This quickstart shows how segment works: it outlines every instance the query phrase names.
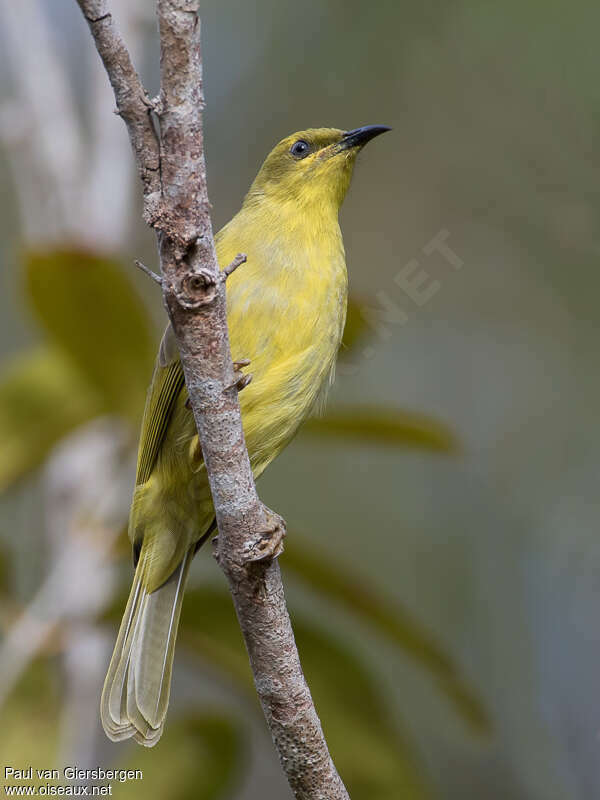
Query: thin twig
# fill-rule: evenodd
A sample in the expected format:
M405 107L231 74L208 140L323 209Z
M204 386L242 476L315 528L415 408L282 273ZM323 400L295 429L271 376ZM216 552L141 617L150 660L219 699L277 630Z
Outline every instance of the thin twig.
M134 262L137 267L159 285L162 287L163 283L163 278L141 262L141 261L135 258Z
M144 187L144 217L156 231L159 247L164 299L175 334L210 484L219 532L217 559L228 580L262 707L290 787L298 800L348 800L348 794L334 766L302 670L285 601L278 562L271 559L250 562L249 555L260 551L260 532L268 528L267 514L257 495L243 433L237 392L223 391L234 382L227 326L224 276L220 277L212 233L203 148L202 113L204 106L200 45L199 0L157 0L161 55L161 88L159 102L154 106L158 120L160 149L150 126L147 99L104 0L77 0L89 23L129 133ZM231 272L245 260L240 255L227 269Z
M230 275L241 265L247 261L247 255L240 253L232 261L232 262L219 273L219 282L225 282ZM159 285L164 287L165 279L153 271L139 260L135 258L134 262L137 267ZM209 278L208 282L212 285L215 283Z
M129 147L122 127L112 114L106 114L107 104L114 105L114 99L103 68L90 48L89 55L94 61L89 80L90 85L85 94L85 123L88 133L87 185L85 215L89 231L88 236L96 245L96 249L106 250L108 245L115 251L122 250L132 226L132 217L137 213L133 197L138 188L133 179L134 168ZM127 0L118 4L118 12L123 35L134 64L141 58L145 50L147 25L154 22L154 8L145 0ZM90 219L94 220L93 226L88 225ZM108 195L112 201L107 202Z
M231 263L222 270L221 275L222 279L226 280L236 269L247 261L247 258L246 254L238 253Z

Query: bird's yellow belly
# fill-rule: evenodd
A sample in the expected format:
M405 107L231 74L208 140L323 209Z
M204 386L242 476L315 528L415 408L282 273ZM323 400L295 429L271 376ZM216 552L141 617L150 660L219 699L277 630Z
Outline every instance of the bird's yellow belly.
M247 370L253 374L252 382L239 394L245 437L254 474L256 478L290 441L329 383L342 335L346 305L346 289L345 274L335 274L340 279L335 283L324 280L316 294L311 291L303 309L301 299L296 298L294 308L288 307L278 312L272 308L263 315L265 337L253 335L242 325L234 308L229 316L232 357L236 360L246 358L252 360Z

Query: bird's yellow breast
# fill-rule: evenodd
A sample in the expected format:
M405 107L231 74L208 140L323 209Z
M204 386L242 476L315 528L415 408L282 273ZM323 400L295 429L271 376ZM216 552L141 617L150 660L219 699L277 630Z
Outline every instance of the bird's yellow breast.
M317 219L299 214L296 206L291 209L288 218L286 205L271 209L263 202L259 209L244 209L217 235L217 255L222 268L240 251L247 253L247 262L229 278L227 286L228 319L233 360L250 359L253 379L240 395L243 424L249 452L254 471L257 476L289 441L314 406L331 377L345 322L347 291L347 277L343 244L336 212L326 210Z

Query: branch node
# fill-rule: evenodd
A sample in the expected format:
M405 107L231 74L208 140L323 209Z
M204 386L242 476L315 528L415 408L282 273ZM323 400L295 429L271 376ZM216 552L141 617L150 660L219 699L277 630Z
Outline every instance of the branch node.
M256 538L248 540L245 545L244 560L246 564L262 561L271 561L278 558L283 552L284 548L284 541L286 534L286 524L284 519L280 515L263 505L266 520L266 524L264 528L256 532Z
M148 108L158 116L162 114L163 110L161 98L160 93L151 98L146 94L144 101Z
M98 17L85 16L87 22L91 25L95 25L100 22L112 16L110 12L108 12Z
M213 302L217 296L220 281L210 271L200 268L183 275L177 285L170 282L170 288L178 303L184 308L188 310L194 310Z

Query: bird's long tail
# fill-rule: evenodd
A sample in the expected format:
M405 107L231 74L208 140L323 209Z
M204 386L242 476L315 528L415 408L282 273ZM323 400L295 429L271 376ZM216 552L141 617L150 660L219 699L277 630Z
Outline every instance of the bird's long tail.
M161 735L168 706L175 643L185 585L195 548L192 546L169 579L156 590L149 592L144 589L145 558L140 558L103 689L101 701L101 719L105 731L110 740L117 741L131 737L148 748L157 743Z

